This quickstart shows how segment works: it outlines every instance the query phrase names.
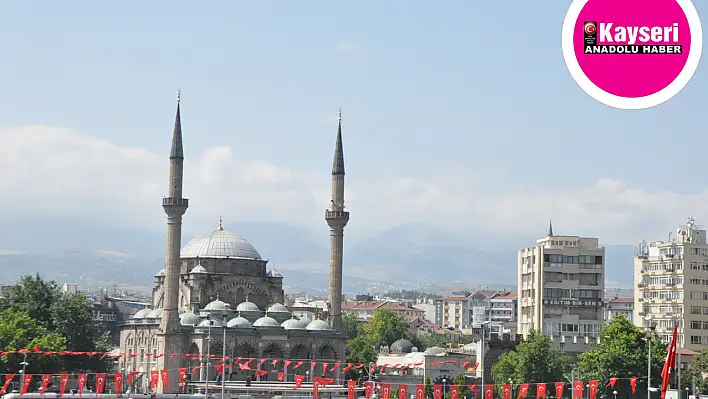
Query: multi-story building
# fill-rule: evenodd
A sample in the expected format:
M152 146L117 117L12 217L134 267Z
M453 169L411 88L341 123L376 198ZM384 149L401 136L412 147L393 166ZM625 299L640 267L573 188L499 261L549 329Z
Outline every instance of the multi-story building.
M506 333L516 334L517 294L508 290L479 290L472 293L466 291L453 293L451 297L436 299L436 324L444 328L455 328L461 330L471 330L468 334L476 334L481 332L482 324L486 322L490 332L499 334Z
M708 346L708 245L706 241L706 230L697 226L693 218L689 218L687 224L677 229L675 237L670 235L668 241L657 241L650 244L642 243L634 262L635 275L634 320L635 325L645 328L655 325L657 331L664 341L670 341L674 326L679 325L678 344L685 350L698 352Z
M499 291L490 298L490 305L491 305L489 317L490 325L492 331L501 334L505 333L516 334L517 329L516 322L518 307L518 295L516 292L504 291Z
M609 299L605 301L605 322L610 322L615 316L620 314L627 318L629 321L633 321L634 298L630 297L615 297Z
M457 293L453 293L453 296L436 299L435 303L436 309L436 324L441 327L446 328L453 328L459 330L467 327L470 323L470 301L471 293L467 292L461 292Z
M518 254L518 333L525 336L532 330L539 330L555 339L565 351L572 352L585 350L585 345L596 342L596 337L603 323L604 315L603 303L604 283L605 248L599 245L598 238L554 235L550 224L547 236L537 240L534 247L521 249Z
M348 302L342 303L342 312L355 314L356 318L361 321L367 321L371 319L377 310L388 310L409 321L418 318L423 319L424 317L425 311L402 304L396 301L386 300L382 301Z

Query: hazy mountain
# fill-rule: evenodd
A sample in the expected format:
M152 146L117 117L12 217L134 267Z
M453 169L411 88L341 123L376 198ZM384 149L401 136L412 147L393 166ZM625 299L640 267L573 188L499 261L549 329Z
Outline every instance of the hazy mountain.
M151 287L153 275L163 266L165 247L164 232L157 230L120 229L85 220L44 218L40 221L21 219L4 221L0 236L0 278L11 282L24 274L38 272L61 283L66 281L77 282L84 288L115 284ZM372 291L379 292L397 288L421 288L433 291L447 291L453 286L494 285L515 285L517 255L514 247L504 250L486 250L475 246L476 241L451 232L425 225L409 225L389 229L345 249L344 291L350 293ZM237 223L232 230L246 237L284 276L287 292L325 292L327 287L328 257L328 234L287 225L270 223ZM607 286L631 286L633 275L632 268L633 246L607 246ZM193 237L193 232L185 231L185 243ZM521 241L517 247L527 244Z

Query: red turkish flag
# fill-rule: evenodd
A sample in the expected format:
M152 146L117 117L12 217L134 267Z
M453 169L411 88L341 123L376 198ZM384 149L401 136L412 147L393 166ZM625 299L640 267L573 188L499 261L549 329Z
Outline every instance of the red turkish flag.
M313 398L318 398L320 384L318 380L314 380L316 381L313 381Z
M285 373L278 373L277 375L278 381L284 381L285 377Z
M528 392L529 386L529 384L521 384L520 387L520 389L518 397L519 399L524 398L526 398Z
M472 395L472 399L475 399L477 395L477 386L475 385L468 385L468 388L472 390L473 394Z
M60 377L59 382L60 380L60 391L59 396L61 399L66 389L67 383L68 383L69 375L67 374L61 374Z
M544 383L541 383L537 384L537 399L543 398L545 399L546 397L546 384Z
M295 385L294 389L296 389L300 388L304 380L304 376L300 375L295 375Z
M127 377L127 384L130 385L134 377L138 375L140 373L136 371L132 371L131 373L130 371Z
M416 398L414 399L425 399L425 395L424 394L425 390L425 386L421 384L417 384L419 385L416 385Z
M14 378L15 374L6 374L5 377L4 383L2 389L0 390L0 394L4 394Z
M103 373L99 373L101 374L96 374L96 393L98 394L102 394L104 390L105 384L106 375Z
M178 373L180 378L179 382L180 386L184 386L182 385L186 382L187 368L178 368Z
M615 377L611 377L609 380L608 386L614 388L615 385L619 378Z
M114 375L114 382L116 393L117 395L121 395L123 392L123 388L124 374L121 372L115 372Z
M161 370L160 372L163 389L163 391L167 391L168 389L169 375L168 370Z
M23 378L23 384L21 390L21 395L24 395L28 390L32 380L32 374L25 374Z
M434 385L433 387L434 399L442 399L442 386L440 385Z
M373 389L373 382L369 381L368 381L364 383L365 387L365 399L370 399Z
M504 384L502 385L503 393L503 398L506 399L511 399L511 384Z
M556 382L555 385L556 398L562 398L565 388L565 383L563 382Z
M151 388L155 391L158 387L159 383L160 371L158 370L152 370L150 373Z
M574 384L574 389L573 387L574 394L574 398L577 399L583 399L584 382L582 381L576 381Z
M78 374L78 391L81 398L82 393L86 383L86 374Z
M400 384L398 385L399 391L399 399L408 399L408 391L407 393L408 385L406 384Z
M453 399L458 399L459 397L459 386L457 385L451 385L450 388L450 398ZM400 398L403 399L405 398Z
M42 382L40 392L41 395L45 395L44 394L51 380L51 375L49 374L44 374L42 377Z
M355 399L356 389L356 381L354 380L348 380L348 399Z
M490 384L484 386L484 399L493 399L493 397L494 385Z
M591 380L590 382L589 380L590 399L596 399L597 397L597 393L599 382L598 380Z
M390 389L390 384L383 384L381 385L382 393L382 399L389 399Z
M631 379L630 377L630 382L633 395L634 394L636 394L636 385L638 378L639 377L632 377Z

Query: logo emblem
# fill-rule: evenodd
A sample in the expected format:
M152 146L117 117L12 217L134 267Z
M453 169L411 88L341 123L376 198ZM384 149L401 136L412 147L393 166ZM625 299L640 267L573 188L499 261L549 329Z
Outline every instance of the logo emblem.
M567 12L562 30L562 52L570 74L583 91L596 100L611 107L628 110L649 108L666 102L680 92L688 83L696 71L702 52L702 27L697 11L691 0L653 0L651 8L647 8L645 0L624 0L619 3L615 0L574 0Z

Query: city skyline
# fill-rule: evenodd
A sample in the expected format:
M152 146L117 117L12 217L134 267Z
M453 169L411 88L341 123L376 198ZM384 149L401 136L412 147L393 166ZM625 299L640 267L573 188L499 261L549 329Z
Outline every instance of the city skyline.
M0 103L0 133L5 145L0 149L2 204L6 214L60 214L89 217L132 227L160 228L164 217L155 199L164 195L165 139L169 137L176 90L182 88L185 139L191 151L186 156L185 195L198 204L186 214L184 223L206 231L223 215L226 228L238 232L238 221L282 222L327 230L321 214L328 204L332 142L339 107L343 109L344 142L347 147L347 208L358 215L346 233L363 236L398 224L423 223L454 231L471 231L509 236L541 236L551 218L559 233L599 237L602 244L633 244L665 235L691 214L700 224L708 220L708 191L691 176L703 164L679 144L673 145L683 156L675 165L668 160L664 135L682 136L701 146L698 95L706 85L701 67L688 87L672 101L648 111L628 112L609 109L589 98L572 82L560 55L560 29L566 4L521 4L518 14L505 12L502 4L406 5L396 1L377 5L308 6L224 3L194 9L182 1L165 13L166 1L147 4L139 16L86 2L80 10L50 5L39 11L21 3L8 5L0 32L19 39L8 43L0 71L12 78ZM536 40L521 43L528 15L536 22ZM487 15L506 15L508 29L502 32Z

